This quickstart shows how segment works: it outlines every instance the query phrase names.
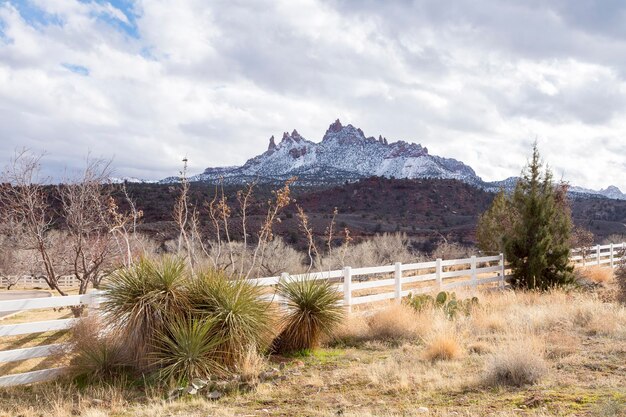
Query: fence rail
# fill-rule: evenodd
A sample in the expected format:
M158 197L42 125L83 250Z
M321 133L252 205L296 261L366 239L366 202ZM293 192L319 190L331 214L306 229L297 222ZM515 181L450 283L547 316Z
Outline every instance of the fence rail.
M493 289L504 286L508 278L503 254L495 256L476 257L448 260L437 259L433 261L406 264L396 263L392 265L357 268L346 267L341 270L327 271L296 275L283 274L279 276L260 278L249 280L261 286L275 286L283 279L323 279L336 283L337 290L343 293L343 303L350 312L355 306L392 300L398 302L411 293L415 294L435 291L468 288L475 292L479 286L490 285ZM84 306L90 309L97 309L103 298L104 293L95 291L89 294L60 297L40 298L0 301L0 313L61 307ZM571 262L576 266L589 266L594 265L615 268L621 260L626 260L626 243L576 249L572 251ZM6 337L63 330L68 330L76 321L71 318L0 326L0 337ZM0 351L0 364L47 357L64 354L67 346L61 343ZM0 376L0 387L26 384L54 379L68 369L63 367ZM281 302L273 293L267 298Z

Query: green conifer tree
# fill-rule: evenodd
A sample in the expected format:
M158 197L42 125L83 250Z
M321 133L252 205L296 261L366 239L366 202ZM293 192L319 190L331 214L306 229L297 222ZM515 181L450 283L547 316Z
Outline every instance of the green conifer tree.
M512 228L516 215L512 209L511 203L505 191L501 189L494 199L489 209L480 216L477 227L476 234L479 249L483 252L489 254L504 253L504 247L505 237L511 233Z
M573 268L569 263L570 245L570 236L572 227L571 216L567 199L567 187L563 185L555 186L551 172L547 167L542 173L542 165L538 149L535 142L532 158L529 164L523 171L510 200L512 212L516 214L511 232L504 237L505 255L513 270L513 285L520 288L545 290L552 287L569 283L573 280Z

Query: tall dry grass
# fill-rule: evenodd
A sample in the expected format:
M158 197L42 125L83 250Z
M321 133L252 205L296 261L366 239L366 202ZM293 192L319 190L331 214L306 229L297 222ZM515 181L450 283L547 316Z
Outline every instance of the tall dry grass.
M609 268L597 266L588 266L590 267L581 268L576 271L577 276L595 283L602 284L607 284L613 281L613 269Z

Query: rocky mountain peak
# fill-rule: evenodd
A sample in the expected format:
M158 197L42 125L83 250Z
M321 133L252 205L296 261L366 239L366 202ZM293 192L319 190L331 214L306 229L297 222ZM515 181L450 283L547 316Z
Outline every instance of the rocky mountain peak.
M350 124L344 125L337 119L334 123L330 124L321 142L316 143L305 139L295 129L290 133L285 131L279 144L271 136L267 152L247 160L243 166L225 170L208 169L197 180L210 181L217 175L233 183L242 182L248 179L261 178L265 181L281 181L294 176L307 183L318 184L351 181L372 176L392 178L437 178L458 179L471 183L477 183L481 181L471 169L459 161L428 155L428 151L419 144L401 141L390 143L383 135L366 137L362 130Z
M296 129L295 128L291 134L292 139L297 142L301 142L304 138L298 133Z
M269 140L268 152L269 151L274 151L277 149L277 145L276 145L274 136L272 135Z
M330 125L326 132L325 136L329 134L330 133L336 133L342 130L343 126L338 118L336 121Z

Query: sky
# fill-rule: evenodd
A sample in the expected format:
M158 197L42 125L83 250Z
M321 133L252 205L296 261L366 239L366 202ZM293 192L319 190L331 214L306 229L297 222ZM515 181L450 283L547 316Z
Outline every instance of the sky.
M182 158L188 156L190 173L198 173L210 166L239 165L267 149L269 136L296 129L304 137L317 143L335 118L361 128L367 135L420 143L432 154L459 159L469 165L485 180L498 180L519 174L537 139L542 154L557 176L577 185L597 189L613 184L626 191L626 2L619 0L450 0L382 1L366 0L146 0L84 1L67 0L0 0L0 165L5 165L18 148L46 154L43 163L46 174L55 177L83 166L87 155L112 159L116 175L156 180L179 173Z

